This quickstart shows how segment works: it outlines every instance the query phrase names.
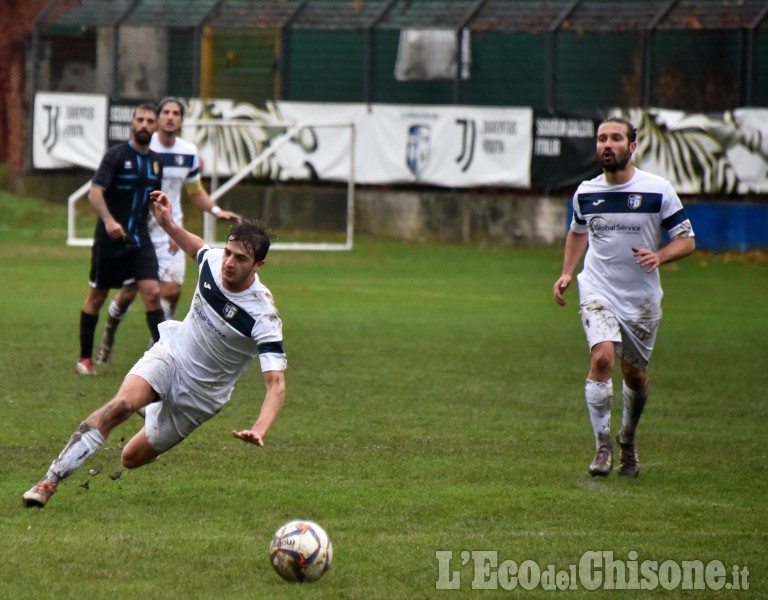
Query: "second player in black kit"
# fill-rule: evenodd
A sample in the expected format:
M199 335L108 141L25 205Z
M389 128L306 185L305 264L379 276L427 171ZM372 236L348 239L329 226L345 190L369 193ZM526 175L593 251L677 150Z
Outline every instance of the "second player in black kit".
M160 301L157 258L148 232L148 218L151 201L148 193L161 188L162 163L158 155L149 149L150 139L157 127L157 113L153 104L144 104L135 109L131 125L132 135L130 140L109 149L104 156L94 177L88 197L91 205L99 218L95 231L89 280L90 289L81 311L80 328L80 357L75 367L76 372L83 375L95 375L92 359L95 331L100 311L111 289L118 289L127 283L136 283L145 305L147 322L153 341L159 339L158 326L163 317Z

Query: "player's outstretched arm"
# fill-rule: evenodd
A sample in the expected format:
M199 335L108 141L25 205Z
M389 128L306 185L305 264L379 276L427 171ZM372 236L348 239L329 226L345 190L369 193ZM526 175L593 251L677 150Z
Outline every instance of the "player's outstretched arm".
M251 429L232 432L233 436L243 441L251 443L260 447L264 446L264 438L268 430L280 412L284 402L285 396L285 379L283 371L268 371L263 373L264 378L267 389L266 394L258 419Z
M150 196L154 202L153 206L157 222L169 235L174 242L188 255L195 259L199 251L204 245L204 241L198 236L186 230L175 222L172 215L172 203L166 194L157 190L150 193Z
M216 206L204 189L200 189L188 194L191 202L203 211L212 213L217 219L222 220L237 222L241 221L243 217L239 214L231 211L224 210Z

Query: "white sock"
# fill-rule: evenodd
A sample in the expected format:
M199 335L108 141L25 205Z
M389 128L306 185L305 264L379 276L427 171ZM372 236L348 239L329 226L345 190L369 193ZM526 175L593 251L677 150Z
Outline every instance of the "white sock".
M78 468L103 445L104 439L99 430L87 424L83 423L71 437L69 441L56 460L54 460L49 469L48 476L53 475L57 482L67 477Z
M109 305L108 312L109 316L121 322L125 318L127 311L122 312L119 305L113 297Z
M612 397L612 379L605 382L598 382L587 379L585 383L585 398L596 442L596 446L606 445L610 445L610 428Z
M622 443L634 443L636 429L645 406L647 399L647 389L642 392L637 392L628 387L624 381L622 389L623 408L622 417L622 429L620 433Z
M177 307L177 303L171 303L170 301L161 298L161 307L164 313L165 320L172 320L175 318Z

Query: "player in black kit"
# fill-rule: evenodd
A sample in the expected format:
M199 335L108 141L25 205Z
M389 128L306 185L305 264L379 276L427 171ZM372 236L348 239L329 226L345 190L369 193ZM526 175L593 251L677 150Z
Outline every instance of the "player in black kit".
M157 113L154 105L147 103L136 107L131 124L131 140L108 149L94 177L88 196L91 205L99 218L95 231L89 282L90 290L82 308L80 322L80 357L75 367L77 374L95 375L92 359L95 331L100 311L111 289L119 289L126 283L135 282L145 305L147 322L153 341L159 339L158 324L164 320L160 302L157 260L149 235L147 223L151 191L161 189L162 164L157 155L149 149L150 138L157 127Z

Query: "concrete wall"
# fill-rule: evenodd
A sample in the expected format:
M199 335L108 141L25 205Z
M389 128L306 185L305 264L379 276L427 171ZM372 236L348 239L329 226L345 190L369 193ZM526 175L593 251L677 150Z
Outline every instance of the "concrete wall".
M409 241L498 246L535 245L559 245L563 243L571 215L570 198L565 195L557 197L535 196L513 191L464 191L429 189L415 190L373 188L361 188L356 191L355 212L355 232ZM222 206L252 217L266 218L276 231L289 229L344 232L346 219L346 188L342 186L280 185L240 184L221 199ZM685 198L686 209L696 232L699 250L743 252L768 249L768 202L699 202ZM0 168L0 187L16 193L61 203L92 175L86 171L23 177L11 185L4 170ZM194 208L189 208L190 221L195 221Z
M356 189L355 206L355 228L357 232L410 241L510 246L525 244L560 244L564 238L568 216L568 198L528 196L518 192L473 192L469 191L368 189ZM274 185L241 184L229 192L221 201L221 205L246 215L266 217L277 231L282 227L318 230L344 231L346 219L346 188L338 186ZM91 176L91 172L77 171L68 173L27 176L16 181L11 192L65 203L68 196Z
M538 244L553 244L562 242L565 232L568 204L567 198L533 197L512 193L480 193L444 191L400 191L360 190L356 197L356 230L411 241L433 241L463 244L499 245Z
M355 228L357 232L410 241L512 246L522 244L556 244L563 242L568 216L568 198L531 196L512 191L458 191L433 189L407 190L379 188L358 188L355 195ZM263 215L278 231L281 227L321 231L344 231L346 219L346 187L277 185L262 186L241 184L229 192L222 200L222 205L247 215Z

